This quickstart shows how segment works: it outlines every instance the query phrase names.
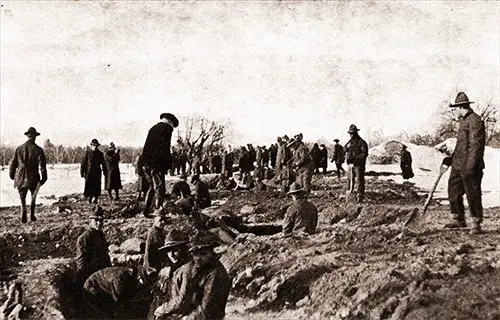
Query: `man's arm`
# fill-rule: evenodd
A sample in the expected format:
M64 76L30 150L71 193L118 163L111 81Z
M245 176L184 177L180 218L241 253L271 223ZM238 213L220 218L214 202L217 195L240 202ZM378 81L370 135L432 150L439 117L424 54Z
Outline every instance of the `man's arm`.
M282 231L284 235L287 235L292 233L295 223L296 210L294 205L292 204L287 210L285 214L285 216L282 223Z
M40 184L42 185L46 182L48 178L47 176L46 161L46 157L44 151L40 147L39 152L38 161L40 168L41 175L41 179Z
M220 276L215 272L208 274L202 289L202 300L200 305L186 318L190 320L208 320L212 319L219 314L224 312L223 308L224 308L230 286L227 280Z
M11 161L9 167L9 175L12 180L14 180L16 171L19 164L18 159L18 153L17 148L14 155L14 156Z
M469 145L469 149L466 168L468 170L473 170L477 168L482 167L482 163L484 155L485 141L485 128L484 121L479 119L476 121L472 121L469 132L469 139L468 143Z

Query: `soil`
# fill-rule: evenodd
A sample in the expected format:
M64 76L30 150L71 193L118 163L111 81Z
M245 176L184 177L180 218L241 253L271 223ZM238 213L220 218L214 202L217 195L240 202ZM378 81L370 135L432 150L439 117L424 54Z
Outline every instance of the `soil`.
M339 180L333 175L318 175L313 178L314 187L310 199L319 209L318 231L313 235L298 234L285 238L278 234L267 236L240 233L233 244L221 247L221 260L233 278L233 287L227 309L226 319L500 319L500 208L487 208L484 213L484 234L471 236L467 229L443 230L450 217L448 208L433 201L425 216L420 212L412 225L403 227L411 211L424 205L426 194L410 183L397 184L390 180L379 179L375 172L367 178L365 204L346 204L345 179ZM77 302L71 296L76 238L86 229L91 206L78 195L71 195L55 204L37 207L38 222L20 223L19 207L1 208L2 224L0 238L2 275L13 273L23 280L24 302L30 319L74 319ZM290 200L286 195L273 191L213 191L221 209L229 210L251 223L279 224ZM118 246L130 238L144 239L152 220L140 216L142 205L136 202L133 184L123 190L120 201L111 201L102 196L102 205L106 210L105 234L109 243ZM194 232L187 219L178 218L168 226ZM72 214L59 213L59 207L71 206ZM0 300L6 299L3 291ZM113 259L118 264L124 260Z

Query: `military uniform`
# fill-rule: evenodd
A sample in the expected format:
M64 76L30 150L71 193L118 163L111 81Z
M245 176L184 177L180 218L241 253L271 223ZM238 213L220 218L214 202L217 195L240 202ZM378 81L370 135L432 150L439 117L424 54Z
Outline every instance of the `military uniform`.
M356 133L349 141L345 146L346 156L346 160L347 164L352 166L351 170L349 170L348 189L356 192L357 201L361 203L364 199L365 189L365 173L366 159L368 155L368 146L366 142L357 134L357 129L353 124L349 131L350 131L354 128Z
M214 257L204 265L198 266L193 260L183 265L173 273L172 281L170 283L169 292L170 300L156 309L157 319L168 319L168 315L181 315L188 316L189 319L208 320L222 320L225 315L225 310L232 282L224 266L218 260Z
M343 162L344 164L345 158L345 153L344 149L339 143L335 144L334 149L332 160L335 164L338 178L340 179L341 175L345 174L345 170L342 167Z
M282 228L284 235L289 234L293 232L302 231L311 234L315 232L317 226L318 218L318 211L315 205L304 198L295 200L287 210L283 221Z
M17 188L21 199L22 221L27 222L26 196L29 189L33 196L38 184L43 185L47 180L46 159L45 154L42 148L36 145L34 141L29 140L17 148L16 148L14 156L10 163L9 170L10 179L14 180L14 187ZM36 220L35 216L36 194L32 199L30 208L31 214L31 220ZM34 134L39 135L33 127L31 128L24 134Z
M165 260L160 253L158 249L164 245L165 241L165 233L163 228L159 228L156 226L152 226L149 230L147 235L145 252L143 265L146 267L152 267L159 270L165 266Z
M463 195L466 194L470 212L474 222L475 226L478 230L483 218L483 211L481 195L481 183L483 175L484 163L485 137L485 125L483 120L471 109L470 109L460 121L458 130L456 147L452 156L451 171L448 183L448 193L451 213L458 222L465 224L465 217L463 199ZM459 106L463 104L470 104L467 97L464 93L459 93L456 100L456 104L451 106Z
M108 252L108 244L105 238L103 231L92 228L90 228L81 235L77 240L76 253L77 251L76 257L77 275L79 283L82 284L89 275L101 269L112 266Z
M302 186L306 192L311 190L311 183L314 167L313 161L312 160L308 149L303 142L300 141L298 146L295 150L293 157L293 163L296 168L296 183Z

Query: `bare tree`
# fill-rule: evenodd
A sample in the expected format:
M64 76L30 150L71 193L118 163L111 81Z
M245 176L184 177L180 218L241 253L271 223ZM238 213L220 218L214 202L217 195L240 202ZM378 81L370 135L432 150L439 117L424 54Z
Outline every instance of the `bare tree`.
M229 122L214 121L201 116L194 115L186 118L183 132L178 134L178 138L177 142L180 147L185 149L191 154L201 154L203 149L211 150L217 147L223 141L226 136L227 129L230 127Z

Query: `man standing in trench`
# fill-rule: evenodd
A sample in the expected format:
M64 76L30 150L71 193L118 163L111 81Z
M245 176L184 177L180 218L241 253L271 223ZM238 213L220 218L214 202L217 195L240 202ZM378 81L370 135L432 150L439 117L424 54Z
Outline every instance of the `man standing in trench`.
M14 187L17 188L19 193L21 202L22 218L23 223L27 223L27 218L26 197L29 189L31 193L30 217L31 221L36 221L35 213L36 197L39 188L47 181L46 158L43 149L35 143L36 137L41 134L37 132L35 128L31 127L24 133L28 137L27 141L16 149L14 156L10 163L9 170L10 179L14 180Z
M461 228L466 227L465 218L465 211L463 201L463 195L466 195L473 223L471 234L478 234L482 232L481 227L483 215L483 211L481 195L481 183L483 175L484 163L485 137L485 125L480 116L471 109L469 100L464 92L459 92L455 100L455 104L450 104L450 108L456 108L460 119L456 146L453 155L443 160L443 164L451 167L451 171L448 183L448 193L450 205L450 210L455 221L446 225L445 228Z
M143 212L144 216L149 217L149 211L151 208L154 197L156 196L156 201L155 208L159 208L162 204L166 194L165 183L165 175L172 166L171 145L171 140L173 129L179 126L179 120L172 114L168 113L164 113L160 115L160 122L155 125L149 130L143 150L142 156L145 169L145 174L147 179L150 183L150 187L146 195L145 203L145 207Z

